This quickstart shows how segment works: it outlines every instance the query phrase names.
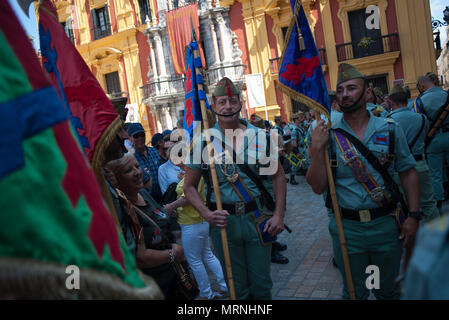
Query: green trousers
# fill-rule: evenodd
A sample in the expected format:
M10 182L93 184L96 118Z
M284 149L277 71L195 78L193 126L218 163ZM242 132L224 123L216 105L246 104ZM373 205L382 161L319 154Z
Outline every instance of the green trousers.
M240 216L232 215L228 216L226 231L230 256L233 280L237 299L242 300L254 299L259 300L271 300L271 290L273 285L270 272L271 256L271 245L265 246L262 245L252 217L250 213ZM226 279L228 279L221 238L221 229L217 227L211 227L210 232L214 250L222 266Z
M372 273L366 273L368 265L376 265L379 269L379 276L380 284L379 289L373 289L373 292L377 299L399 299L399 292L395 286L395 280L399 273L400 269L400 263L402 252L401 242L398 238L400 234L394 218L387 215L364 223L352 220L342 219L345 239L350 263L351 273L357 299L367 299L369 296L369 291L366 285L367 279ZM341 250L335 218L333 214L329 216L329 230L333 241L334 259L343 277L344 288L343 289L343 299L349 299L349 292L348 292L343 260Z
M434 194L434 190L431 178L430 177L429 168L425 160L417 161L416 169L418 177L419 182L420 202L420 207L423 212L424 216L424 221L428 221L440 216L439 211L437 207L437 203ZM401 185L399 177L397 173L395 173L394 178L395 182L400 186L400 190L406 200L405 194Z
M429 168L430 175L432 182L435 194L435 198L437 201L444 200L443 177L443 173L444 163L445 159L449 159L449 132L443 133L440 132L436 134L434 138L426 149L427 153L427 160Z

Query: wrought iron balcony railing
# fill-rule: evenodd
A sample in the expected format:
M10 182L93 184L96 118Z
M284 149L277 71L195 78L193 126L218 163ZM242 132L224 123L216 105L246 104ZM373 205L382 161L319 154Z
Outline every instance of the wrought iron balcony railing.
M110 23L107 23L102 26L100 26L93 28L94 38L94 40L97 40L105 37L111 35L111 27Z
M243 76L246 74L246 70L247 66L242 64L235 65L223 66L214 68L210 68L206 71L207 83L209 85L215 85L220 80L224 77L227 77L233 81L238 81L243 80Z
M336 45L337 55L339 62L354 59L386 53L391 52L400 51L399 40L399 36L396 32L392 34L390 34L378 37L369 38L365 38L357 42L353 42L341 44Z
M175 77L167 80L157 81L150 82L141 87L143 91L143 95L144 99L156 97L163 97L167 96L180 94L184 94L185 90L184 85L184 79L181 77Z

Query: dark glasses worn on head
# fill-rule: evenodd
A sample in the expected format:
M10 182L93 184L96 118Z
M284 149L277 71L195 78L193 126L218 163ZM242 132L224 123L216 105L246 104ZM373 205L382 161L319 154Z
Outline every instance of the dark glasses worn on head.
M145 137L145 133L143 132L139 132L141 133L137 133L133 135L133 139L134 138L137 139L135 138Z

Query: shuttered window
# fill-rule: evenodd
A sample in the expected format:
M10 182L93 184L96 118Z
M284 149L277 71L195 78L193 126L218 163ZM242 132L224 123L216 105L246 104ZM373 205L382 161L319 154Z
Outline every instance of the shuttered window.
M107 91L108 94L119 93L121 92L119 76L118 72L113 72L111 73L105 74L105 76Z

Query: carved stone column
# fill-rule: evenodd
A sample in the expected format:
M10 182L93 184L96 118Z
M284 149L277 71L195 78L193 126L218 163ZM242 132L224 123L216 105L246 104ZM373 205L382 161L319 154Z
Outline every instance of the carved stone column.
M223 50L223 62L231 62L232 60L232 47L230 44L227 33L226 32L226 28L224 19L221 13L217 13L217 21L219 29L221 42L221 46Z
M210 23L212 36L212 43L214 51L214 57L215 57L214 61L214 65L216 65L220 63L221 62L220 59L218 43L216 32L215 25L213 21L211 16L209 16Z
M155 45L156 47L157 59L160 72L159 76L162 77L166 77L167 75L166 67L161 38L160 33L159 31L156 31L154 37Z
M151 65L153 71L153 75L156 80L159 76L156 63L154 48L153 42L149 37L148 41L150 49L150 53Z

